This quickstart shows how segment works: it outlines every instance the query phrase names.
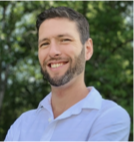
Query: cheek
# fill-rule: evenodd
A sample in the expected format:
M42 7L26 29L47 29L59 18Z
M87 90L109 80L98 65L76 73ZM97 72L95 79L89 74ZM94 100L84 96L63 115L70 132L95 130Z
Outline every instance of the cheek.
M41 67L46 59L47 55L45 51L43 50L38 50L38 58L41 65Z
M60 48L64 50L60 50L63 51L61 52L67 55L72 58L74 58L74 56L77 56L78 52L79 52L77 48L74 46L69 45L67 46Z
M72 49L66 48L63 53L64 56L65 54L65 57L69 58L69 59L72 63L74 59L76 55L75 56L75 51Z

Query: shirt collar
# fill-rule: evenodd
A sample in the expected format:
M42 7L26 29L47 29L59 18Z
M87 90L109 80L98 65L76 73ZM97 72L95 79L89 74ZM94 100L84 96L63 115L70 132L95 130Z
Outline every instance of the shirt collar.
M80 113L82 110L83 109L94 109L99 110L101 108L102 100L102 96L100 94L94 87L88 87L89 90L91 88L91 90L86 97L77 103L75 104L63 113L58 117L55 119L62 119L68 117L72 115L76 115ZM53 114L51 104L51 95L52 97L51 91L40 103L38 107L37 111L41 109L42 108L46 109L47 111L51 113L52 116Z
M91 90L88 94L83 100L84 102L82 108L84 108L87 109L85 108L90 109L100 109L101 108L102 100L102 96L100 94L94 87L88 87L89 90L91 88Z
M38 113L43 107L45 109L52 114L51 100L52 93L50 92L39 104L37 110Z

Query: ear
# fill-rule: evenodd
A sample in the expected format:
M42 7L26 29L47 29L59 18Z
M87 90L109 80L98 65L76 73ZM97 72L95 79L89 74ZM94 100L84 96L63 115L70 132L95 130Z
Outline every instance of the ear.
M90 59L92 57L93 51L93 43L91 38L90 38L86 41L85 46L85 59L86 61Z

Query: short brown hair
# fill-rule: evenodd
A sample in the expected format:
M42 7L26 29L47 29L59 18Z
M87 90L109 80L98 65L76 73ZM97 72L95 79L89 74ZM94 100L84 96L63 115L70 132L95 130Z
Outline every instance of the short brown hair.
M89 25L85 17L81 14L77 12L70 8L66 7L59 7L53 8L53 7L51 8L46 10L41 13L37 16L36 26L37 30L37 34L38 33L40 25L43 24L41 23L47 19L55 18L58 17L62 18L66 18L72 21L76 22L77 26L80 36L80 38L83 45L87 40L89 37Z

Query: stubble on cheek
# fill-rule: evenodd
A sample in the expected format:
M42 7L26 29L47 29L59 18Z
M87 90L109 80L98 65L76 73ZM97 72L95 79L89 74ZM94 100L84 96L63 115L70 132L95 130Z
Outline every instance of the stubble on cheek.
M46 68L48 64L47 64L48 62L47 61L43 63L43 67L41 67L41 72L43 76L44 79L48 80L51 85L56 86L60 86L65 84L75 77L76 76L80 74L84 69L85 67L85 62L84 64L85 60L84 55L85 51L84 53L84 48L83 48L79 56L72 58L74 59L69 58L69 64L68 68L63 75L59 77L57 76L56 76L52 78L51 77L47 70L47 68ZM58 61L58 59L53 59L56 60Z

